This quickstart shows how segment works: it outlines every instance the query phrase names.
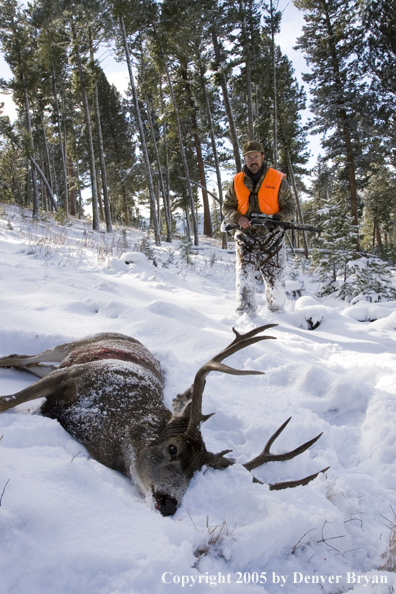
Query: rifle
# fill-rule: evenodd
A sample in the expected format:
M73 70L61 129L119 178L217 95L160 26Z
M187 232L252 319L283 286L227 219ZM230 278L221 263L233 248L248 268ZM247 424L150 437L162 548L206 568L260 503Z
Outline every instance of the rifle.
M272 215L268 215L260 213L252 213L250 216L251 226L263 226L269 228L274 228L279 227L286 230L302 230L310 232L318 232L321 230L310 225L283 221L277 220L272 218ZM226 223L226 221L223 221L221 231L230 231L239 228L239 225L236 223Z

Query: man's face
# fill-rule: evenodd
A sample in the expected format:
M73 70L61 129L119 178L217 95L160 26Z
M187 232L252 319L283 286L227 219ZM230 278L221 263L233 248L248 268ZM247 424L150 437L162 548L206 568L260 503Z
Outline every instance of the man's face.
M251 173L256 174L260 169L263 163L264 159L264 154L260 152L256 151L258 152L250 152L244 156L244 159L247 166Z

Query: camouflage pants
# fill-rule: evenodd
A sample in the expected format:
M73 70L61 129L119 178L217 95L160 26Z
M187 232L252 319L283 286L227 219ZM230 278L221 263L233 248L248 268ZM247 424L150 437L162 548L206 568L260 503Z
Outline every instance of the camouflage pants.
M235 234L236 248L236 287L237 313L255 314L257 308L255 296L255 270L260 270L264 281L267 304L268 309L272 311L282 311L286 300L285 291L286 285L285 281L286 269L286 250L283 231L279 230L266 234L253 231L251 235L238 230Z

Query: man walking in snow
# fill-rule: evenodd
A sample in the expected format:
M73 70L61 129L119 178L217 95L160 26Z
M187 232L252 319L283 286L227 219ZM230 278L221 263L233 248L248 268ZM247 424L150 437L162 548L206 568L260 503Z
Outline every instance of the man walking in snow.
M258 141L250 141L244 144L242 151L245 163L243 171L235 176L227 191L223 206L223 213L227 222L238 224L240 228L235 232L236 252L236 285L237 313L252 315L256 313L256 307L254 280L256 267L261 271L264 281L268 310L276 312L282 312L286 299L285 293L286 253L283 230L279 227L253 226L249 218L252 213L263 213L269 215L274 219L284 221L291 221L295 211L295 204L285 174L268 167L264 160L263 146Z

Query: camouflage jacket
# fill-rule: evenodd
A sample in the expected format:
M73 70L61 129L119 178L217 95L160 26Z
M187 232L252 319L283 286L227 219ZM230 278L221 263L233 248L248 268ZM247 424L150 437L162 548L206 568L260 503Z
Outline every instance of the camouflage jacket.
M288 183L285 177L281 183L279 190L278 198L279 210L278 215L282 221L291 221L295 214L295 202ZM247 166L244 164L243 171L245 174L244 183L251 193L249 199L249 203L248 210L245 216L249 218L252 213L260 213L258 201L258 192L260 188L268 169L266 162L264 169L254 189L253 184L253 180L247 173ZM228 222L237 223L242 215L238 210L238 202L234 187L234 181L232 181L225 195L223 206L223 215ZM259 228L265 232L269 231L264 227ZM243 231L245 232L251 230L251 227Z

